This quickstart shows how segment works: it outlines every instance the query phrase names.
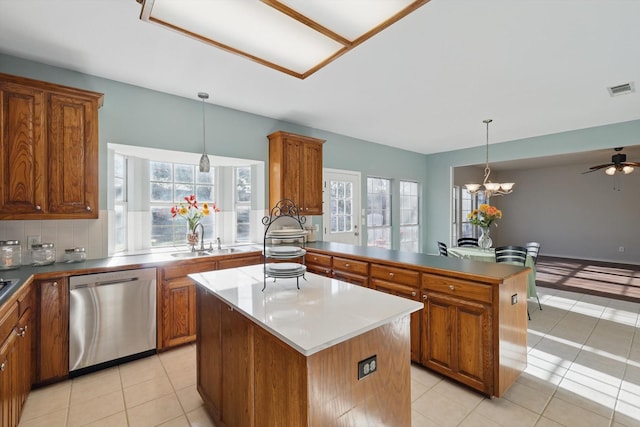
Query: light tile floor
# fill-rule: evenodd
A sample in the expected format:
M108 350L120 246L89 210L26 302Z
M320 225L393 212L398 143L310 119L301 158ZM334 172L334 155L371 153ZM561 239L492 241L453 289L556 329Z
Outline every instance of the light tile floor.
M448 426L481 427L560 426L640 426L640 304L539 287L543 310L539 311L535 300L528 301L531 317L528 333L529 350L528 367L503 398L488 399L478 393L416 365L412 366L412 426L417 427ZM195 386L195 346L188 345L164 353L32 391L27 401L19 427L44 426L48 427L67 426L214 426L203 407Z

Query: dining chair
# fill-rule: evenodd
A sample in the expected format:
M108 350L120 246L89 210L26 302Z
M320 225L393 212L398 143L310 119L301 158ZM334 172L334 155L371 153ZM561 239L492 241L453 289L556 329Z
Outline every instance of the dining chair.
M442 256L448 256L448 249L446 244L440 241L437 241L437 243L439 251L439 255Z
M520 265L525 266L527 257L527 248L522 246L510 245L506 246L495 247L495 257L496 263L508 263L516 265ZM528 308L527 311L528 319L531 320L530 314Z
M537 259L540 249L541 246L539 242L532 242L534 241L524 244L527 249L527 254L532 257L534 264L537 262Z
M527 249L527 254L532 257L534 265L536 265L537 261L537 259L540 249L541 246L539 242L535 242L533 241L525 244L525 246ZM540 310L542 310L541 304L536 292L536 296Z
M478 247L478 239L473 237L462 237L457 239L457 246L460 247Z
M495 248L495 258L497 263L504 262L508 262L514 264L520 264L525 267L526 262L527 252L527 248L522 246L508 245L510 246L501 246Z

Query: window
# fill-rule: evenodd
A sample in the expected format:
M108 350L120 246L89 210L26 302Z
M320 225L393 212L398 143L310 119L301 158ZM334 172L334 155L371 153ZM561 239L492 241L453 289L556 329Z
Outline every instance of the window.
M367 180L367 242L368 246L374 246L391 249L391 180L382 178L368 177Z
M353 232L353 214L352 210L353 202L353 186L352 182L346 181L331 181L330 185L331 197L331 226L330 224L331 233L338 233Z
M235 185L236 189L235 194L236 231L235 242L250 242L250 224L251 202L251 167L235 167Z
M400 251L419 252L419 204L418 185L416 182L400 181Z
M475 194L471 194L464 188L456 186L453 193L454 215L452 231L452 241L455 245L459 237L479 237L479 235L477 227L468 222L467 215L483 203L487 203L484 193L480 192Z
M114 248L114 252L124 252L127 248L127 160L125 156L117 153L114 156L114 173L113 177L114 197L114 239L115 237Z
M166 162L150 161L150 205L151 227L151 247L184 244L187 231L187 222L171 216L170 210L172 206L184 201L184 198L194 194L199 203L213 203L215 198L214 175L216 170L212 167L210 172L204 173L197 171L196 165L186 164L177 164ZM201 222L206 234L215 235L215 215L204 216Z
M219 238L223 244L259 241L261 227L255 220L264 216L264 207L257 208L258 201L264 200L264 162L253 160L210 155L211 169L210 173L200 173L198 167L201 154L128 145L108 143L108 148L114 157L109 156L109 200L108 243L110 255L117 252L136 253L152 252L155 248L161 251L171 248L187 249L186 235L187 223L184 219L171 217L171 207L184 201L184 197L194 194L199 202L215 202L222 211L202 218L205 246Z

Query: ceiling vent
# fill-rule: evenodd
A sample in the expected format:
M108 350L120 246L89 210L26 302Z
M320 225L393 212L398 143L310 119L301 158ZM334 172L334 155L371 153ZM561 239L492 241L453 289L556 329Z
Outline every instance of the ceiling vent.
M615 96L631 93L635 91L634 85L633 81L629 83L622 84L620 85L612 86L607 88L610 95L611 97Z

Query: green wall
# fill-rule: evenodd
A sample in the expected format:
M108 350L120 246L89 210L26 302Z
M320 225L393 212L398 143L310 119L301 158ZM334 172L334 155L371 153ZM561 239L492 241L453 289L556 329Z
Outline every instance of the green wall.
M484 146L429 155L419 154L316 129L306 127L207 103L206 117L207 150L210 154L259 160L268 163L268 144L266 136L279 129L328 140L324 147L324 167L329 168L359 171L363 177L362 196L366 201L366 177L372 175L393 179L396 193L401 179L420 182L422 192L421 220L423 225L422 244L423 252L436 252L435 240L447 241L449 234L450 194L452 167L482 163L484 156ZM122 83L0 54L0 72L8 73L104 93L104 105L100 112L100 207L106 209L107 142L110 142L201 153L201 100L187 99ZM638 144L640 136L640 120L518 140L492 145L491 161L503 161L553 155ZM399 218L399 205L394 203L393 218ZM394 247L398 247L398 229L394 227ZM265 194L269 190L265 179Z
M102 210L107 208L107 143L114 143L202 153L201 101L194 95L194 99L188 99L22 59L0 54L0 72L27 77L104 93L104 106L99 110L100 130L100 205ZM206 108L207 152L213 155L261 160L268 164L268 144L267 135L277 130L282 130L324 139L324 167L357 171L362 174L363 182L361 194L366 198L366 175L372 175L394 179L395 189L400 188L397 180L404 179L418 181L425 192L425 156L329 132L323 131L207 103ZM393 218L399 218L399 205L394 203ZM265 195L268 191L268 175L265 179ZM397 228L394 246L398 246Z

